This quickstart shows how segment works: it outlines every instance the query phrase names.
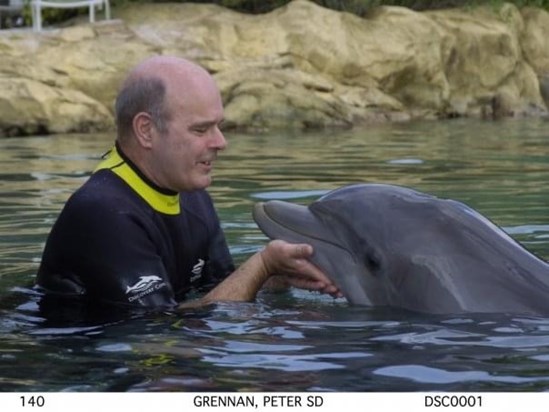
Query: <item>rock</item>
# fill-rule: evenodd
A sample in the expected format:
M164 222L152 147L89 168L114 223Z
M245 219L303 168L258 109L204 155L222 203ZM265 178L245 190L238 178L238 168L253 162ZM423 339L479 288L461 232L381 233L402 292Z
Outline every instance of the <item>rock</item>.
M540 91L542 98L543 98L547 108L549 108L549 74L540 77Z
M152 54L158 53L156 49L136 39L135 34L119 21L92 25L76 26L37 34L29 31L16 31L12 33L0 33L0 51L4 55L0 62L0 81L2 93L0 97L0 135L102 131L113 129L112 108L119 84L129 66Z
M0 134L9 136L49 133L89 132L105 129L111 120L110 112L102 105L79 91L49 86L36 80L26 79L0 78L0 88L3 92L0 98L0 113L2 113Z
M473 115L485 113L486 102L490 101L491 111L495 110L493 116L498 117L525 114L531 111L532 107L541 108L542 102L537 87L537 76L523 60L521 46L517 34L523 25L519 12L512 5L505 5L506 14L514 17L500 19L488 9L478 9L474 14L461 10L447 10L427 13L444 28L450 37L443 46L445 73L450 85L450 94L447 110L462 115Z
M343 102L332 94L333 86L324 78L315 76L293 69L259 69L250 67L234 70L227 70L217 76L217 80L221 90L226 109L227 126L232 127L251 127L262 130L277 127L309 128L314 127L352 127L353 119Z
M549 74L549 12L541 9L525 8L522 12L524 23L524 29L519 38L525 61L531 66L538 75Z
M546 107L549 108L549 12L541 9L529 8L524 8L522 13L525 24L524 30L521 34L520 39L525 60L530 65L537 75L539 80L539 90Z
M21 30L0 32L0 87L5 91L0 97L0 135L103 130L113 129L113 103L120 83L127 71L140 60L155 54L172 54L193 59L208 69L217 80L225 103L227 124L231 127L261 130L276 128L348 127L375 122L460 116L482 116L495 119L510 116L532 116L547 113L549 62L549 13L532 7L521 10L507 3L499 7L416 12L402 7L379 7L364 18L323 8L307 0L294 0L286 6L263 15L245 15L214 5L186 3L131 4L116 11L117 20L75 26L36 33Z

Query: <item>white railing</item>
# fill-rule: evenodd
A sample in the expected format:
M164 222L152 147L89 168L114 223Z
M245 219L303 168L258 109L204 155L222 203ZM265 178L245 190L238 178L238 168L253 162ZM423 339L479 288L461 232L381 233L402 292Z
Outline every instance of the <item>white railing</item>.
M95 22L95 8L101 9L104 5L105 9L105 19L110 20L110 5L109 0L31 0L32 19L33 23L33 29L36 31L42 31L42 17L41 13L43 8L76 8L89 7L89 17L90 23Z

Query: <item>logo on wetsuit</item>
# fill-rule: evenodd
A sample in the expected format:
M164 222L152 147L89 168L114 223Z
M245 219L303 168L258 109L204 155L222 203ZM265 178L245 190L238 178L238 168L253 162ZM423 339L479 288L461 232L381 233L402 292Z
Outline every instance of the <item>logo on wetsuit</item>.
M192 272L192 276L190 280L191 282L192 283L196 281L202 276L202 272L205 265L205 261L202 259L198 259L198 261L193 267Z
M167 284L159 277L155 275L150 275L148 276L142 276L138 279L141 279L132 286L127 286L126 295L132 294L128 297L128 301L132 302L143 297L148 295L160 289Z

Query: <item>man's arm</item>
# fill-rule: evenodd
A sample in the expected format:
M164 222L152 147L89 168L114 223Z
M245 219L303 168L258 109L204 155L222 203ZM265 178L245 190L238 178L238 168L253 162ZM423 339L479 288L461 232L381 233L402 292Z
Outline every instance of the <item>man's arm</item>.
M186 308L200 306L219 301L250 301L256 298L257 293L269 278L274 275L284 275L289 285L304 289L312 290L339 296L339 292L336 286L315 266L309 260L313 253L312 246L304 244L292 244L279 240L273 240L263 250L253 255L236 270L201 299L181 304L179 308Z

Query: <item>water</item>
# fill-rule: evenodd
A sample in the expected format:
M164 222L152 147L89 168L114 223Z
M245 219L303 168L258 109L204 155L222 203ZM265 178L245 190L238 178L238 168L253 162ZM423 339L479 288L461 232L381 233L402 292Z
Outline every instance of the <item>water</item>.
M0 391L414 391L419 390L542 391L549 390L549 319L507 315L432 316L395 310L349 306L345 301L298 290L277 294L261 293L255 303L220 304L179 314L156 314L110 324L85 327L61 327L45 323L37 315L28 286L33 280L47 233L68 195L81 184L113 141L110 135L73 135L0 140ZM536 254L549 259L549 122L530 120L491 122L464 120L383 125L360 130L313 133L285 133L257 136L228 134L230 145L217 164L212 192L236 261L240 262L267 242L251 219L251 206L259 200L279 198L305 204L339 185L360 182L380 182L404 185L465 202L492 219Z

